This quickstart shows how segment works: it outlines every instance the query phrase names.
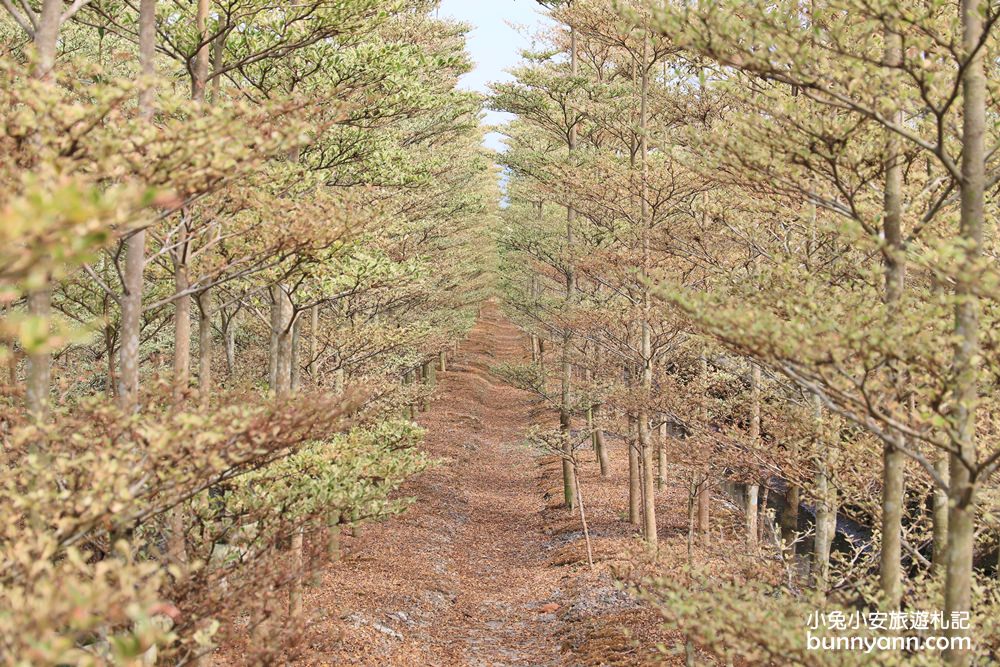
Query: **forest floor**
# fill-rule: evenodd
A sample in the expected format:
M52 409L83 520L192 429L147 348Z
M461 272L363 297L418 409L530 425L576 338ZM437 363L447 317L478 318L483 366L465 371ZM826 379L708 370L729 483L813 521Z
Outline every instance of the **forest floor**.
M416 500L404 514L344 539L344 558L326 569L319 583L306 591L305 607L317 617L306 633L303 653L296 665L467 665L471 666L632 665L661 663L655 644L677 645L661 631L657 613L615 585L616 573L642 559L633 530L621 513L627 505L627 455L622 441L610 438L613 475L601 479L591 454L582 466L581 481L598 567L589 569L579 515L561 507L560 460L531 448L524 435L532 423L552 423L552 410L527 393L510 387L489 372L496 363L525 361L526 339L492 304L486 304L481 318L440 379L434 402L417 420L428 430L424 448L441 463L407 483L401 494ZM685 530L683 509L661 520L661 534L679 534Z

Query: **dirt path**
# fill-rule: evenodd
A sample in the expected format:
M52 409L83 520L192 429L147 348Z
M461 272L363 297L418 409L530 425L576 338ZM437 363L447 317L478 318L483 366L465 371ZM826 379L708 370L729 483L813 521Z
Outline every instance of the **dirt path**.
M562 599L561 581L565 574L547 565L548 538L543 531L543 499L538 490L538 468L534 453L523 444L531 408L529 395L504 385L488 372L491 364L519 359L524 347L519 332L502 318L496 306L486 305L484 315L445 372L439 374L439 389L431 408L417 420L428 430L425 450L446 462L409 483L404 492L418 499L405 515L368 529L359 539L346 539L348 557L325 574L323 584L311 592L306 604L324 609L328 617L310 636L309 663L346 665L554 665L562 662L558 637L560 620L554 609Z
M402 493L417 500L405 514L365 529L360 537L344 537L345 558L327 568L317 586L307 589L305 603L319 618L305 635L302 665L431 666L585 666L661 664L656 643L676 644L675 639L663 634L657 612L638 603L615 585L615 570L634 567L638 539L621 511L627 504L627 454L623 440L608 435L613 474L602 478L592 455L581 458L580 476L591 521L596 570L589 569L578 515L561 507L561 461L555 456L542 456L525 445L525 433L532 423L554 424L554 411L531 395L507 386L489 372L499 362L523 362L528 353L525 337L490 303L477 324L443 373L431 408L417 419L427 430L424 450L443 463L407 483ZM683 511L667 512L661 523L662 535L683 533ZM681 507L680 494L672 503Z

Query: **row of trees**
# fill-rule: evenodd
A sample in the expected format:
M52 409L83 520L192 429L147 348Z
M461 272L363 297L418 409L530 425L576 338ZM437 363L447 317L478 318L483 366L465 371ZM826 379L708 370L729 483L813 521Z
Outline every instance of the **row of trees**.
M496 200L495 177L480 147L479 99L455 86L468 67L463 26L436 19L428 0L312 0L290 4L259 0L200 0L192 3L44 0L5 3L0 25L0 92L6 112L0 130L1 348L6 367L0 494L0 609L0 660L14 664L72 664L141 658L147 663L209 664L215 646L243 642L244 661L264 663L288 653L302 626L301 589L321 563L338 555L340 530L401 510L389 493L428 463L415 449L421 433L407 418L429 393L432 367L471 324L491 260L479 238Z
M646 3L575 0L552 8L560 28L515 71L516 82L496 85L493 106L519 116L509 129L510 203L501 235L502 273L510 311L531 337L535 365L507 371L514 380L549 397L560 408L567 506L575 505L573 468L585 442L606 471L605 432L625 435L629 454L629 517L655 552L658 543L656 491L663 480L682 480L689 493L691 579L673 576L651 588L674 624L721 656L813 663L853 658L805 651L802 621L815 605L972 612L976 648L960 643L946 655L950 664L967 664L994 649L992 575L998 550L994 475L1000 456L990 437L995 430L993 318L997 279L994 237L985 221L996 213L996 9L989 3L754 2ZM699 571L692 547L696 537L708 548L713 512L729 501L736 497L744 513L737 530L748 549L722 560L737 569L754 562L765 587L720 585L720 573ZM834 550L838 517L872 532ZM896 654L886 660L918 661L937 657ZM558 370L543 355L553 346L561 357ZM807 575L797 562L811 545Z

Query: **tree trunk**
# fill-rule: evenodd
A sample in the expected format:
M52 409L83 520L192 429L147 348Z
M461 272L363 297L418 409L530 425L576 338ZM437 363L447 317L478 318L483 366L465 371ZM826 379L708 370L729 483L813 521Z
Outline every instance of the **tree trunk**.
M652 436L650 426L649 404L652 399L652 375L653 357L651 319L652 314L651 287L649 283L650 255L651 212L648 200L648 108L649 68L648 61L649 39L647 30L644 34L640 110L641 199L640 203L642 222L641 245L642 261L641 272L642 308L641 337L641 401L638 419L639 437L642 462L643 486L643 507L644 533L648 546L655 551L658 544L657 526L655 512L655 497Z
M760 392L761 371L759 365L751 362L751 409L749 435L749 445L751 450L756 450L760 444L760 417L761 413ZM746 489L746 540L749 545L756 545L758 536L758 516L759 508L758 504L759 486L756 479L752 479Z
M292 326L290 350L290 384L292 392L297 392L301 385L300 351L301 341L301 317L296 316Z
M210 400L212 388L212 367L211 369L213 343L212 338L212 317L213 311L212 294L210 288L200 292L197 299L199 310L199 396L201 408L207 408Z
M628 427L627 441L629 469L629 522L636 527L641 526L641 507L640 456L637 437L638 421L634 413L629 412L627 419Z
M196 15L196 28L199 41L202 42L196 56L192 79L192 99L196 102L204 102L209 66L209 59L211 52L211 44L207 42L208 35L207 26L210 4L210 0L198 0Z
M225 349L226 365L227 375L230 381L234 379L235 375L235 331L239 314L238 308L226 321L226 325L224 333Z
M816 509L813 570L816 589L822 593L827 593L829 582L831 549L835 531L837 509L835 488L831 484L829 458L832 447L827 447L822 441L822 411L820 397L814 394L814 416L816 424L816 445L818 449L815 462L816 468L815 478L817 502Z
M43 349L31 352L28 356L28 362L26 396L26 406L29 417L36 422L43 422L47 416L49 403L51 367L51 355L48 350L49 340L43 342ZM28 307L31 315L44 321L48 331L48 323L51 313L51 294L50 289L47 285L30 293L28 297Z
M702 543L707 543L710 537L710 523L712 491L712 485L711 476L706 472L701 475L698 484L697 511L697 526L701 539Z
M530 333L531 357L532 363L536 363L540 362L540 341L538 335L534 333ZM533 272L530 281L530 296L533 309L537 309L539 294L538 276ZM540 221L542 217L543 204L540 201L538 204L538 217Z
M789 482L785 495L785 507L780 517L780 524L782 535L782 539L788 542L792 542L796 537L798 531L799 509L801 502L801 491L798 485Z
M35 62L32 75L37 79L44 79L50 75L54 67L63 8L63 0L43 0L33 41Z
M309 359L308 370L313 387L319 386L319 381L318 377L320 340L319 339L320 314L319 310L320 306L316 305L311 309L310 344L310 355Z
M939 573L945 570L947 559L948 529L948 518L949 512L947 491L935 485L933 490L932 507L933 536L932 559L932 568L934 572ZM942 479L949 479L949 456L943 453L935 463L935 468Z
M436 383L436 373L434 364L428 360L422 367L422 375L424 384L430 389L433 389ZM430 408L431 392L427 391L421 411L426 411Z
M174 366L173 395L175 407L183 404L189 391L190 375L191 318L191 298L189 294L184 294L175 299L174 320ZM186 253L186 243L183 243L179 253L179 257L175 263L175 293L181 294L190 288Z
M667 424L664 416L663 420L659 426L659 437L657 445L657 490L662 491L665 487L666 451L666 447L668 436Z
M33 42L35 62L32 75L37 79L48 78L54 66L61 21L62 4L61 0L43 0ZM49 341L45 341L42 350L33 352L28 355L26 398L26 407L29 417L36 421L44 421L48 411L51 375L51 354L48 348ZM28 296L28 310L32 316L45 321L45 331L49 330L48 322L51 308L51 287L47 284L32 291Z
M291 388L292 342L292 314L291 302L284 288L279 286L278 317L279 327L277 345L276 378L275 392L278 399L284 399L289 396Z
M963 247L962 270L956 280L955 292L957 297L955 334L958 341L953 362L955 382L952 432L954 451L950 459L948 539L945 593L945 615L971 611L973 562L975 535L975 481L971 470L977 463L976 406L979 387L979 298L976 294L976 267L982 254L984 220L986 83L983 62L984 49L976 49L983 36L983 17L979 0L961 0L961 18L963 33L963 52L968 61L962 73L963 99L963 125L961 173L960 238L968 244ZM964 648L955 648L946 653L947 664L962 666L970 664L972 652ZM950 637L968 637L968 631L952 627L947 631Z
M711 487L710 465L707 465L699 480L696 476L697 504L697 528L703 542L707 542L710 535ZM699 356L699 374L702 384L701 390L704 406L701 412L703 427L707 429L711 418L708 408L708 366L707 357L704 351Z
M271 304L270 321L269 361L268 378L268 385L271 391L275 392L277 388L278 375L277 368L279 352L279 340L281 329L281 323L283 296L283 291L279 286L275 285L270 287Z
M127 241L125 265L123 279L123 292L121 296L121 320L120 373L119 404L123 412L127 414L136 410L138 403L139 381L139 355L141 322L143 278L145 262L146 230L136 231Z
M904 436L898 432L893 432L894 442L883 444L883 474L881 518L882 540L880 556L880 586L886 607L891 610L899 609L902 601L902 522L904 499ZM887 251L885 258L885 300L890 321L894 320L898 310L905 279L904 251L902 233L902 164L898 137L895 132L887 130L883 227ZM885 38L885 60L889 66L898 66L901 61L901 36L887 31ZM895 386L897 402L904 402L902 379L896 371L890 367L891 380ZM896 122L903 123L903 113L900 109L896 114Z
M562 436L563 456L562 466L565 506L571 510L575 508L575 470L572 463L573 447L571 431L572 335L567 325L562 342L561 396L559 421ZM572 206L567 206L566 239L566 250L569 257L565 275L566 283L566 293L565 304L568 309L572 304L575 292L575 272L573 266L574 229L577 210ZM575 77L578 69L577 54L577 38L575 29L571 28L571 72ZM576 149L576 130L575 125L569 129L568 150L571 155Z
M123 277L123 292L121 298L121 328L119 405L124 413L131 413L138 407L139 379L139 362L142 302L147 231L143 228L133 232L126 242L125 265ZM155 73L155 0L142 0L140 4L139 31L139 54L140 70L143 76L152 77ZM139 98L139 112L144 119L151 120L154 114L153 99L154 91L152 87L142 89Z
M105 345L105 351L107 363L107 379L105 385L106 396L109 400L113 400L116 396L116 384L118 380L115 361L115 332L113 326L106 326L104 331ZM105 306L105 316L107 316L107 306Z

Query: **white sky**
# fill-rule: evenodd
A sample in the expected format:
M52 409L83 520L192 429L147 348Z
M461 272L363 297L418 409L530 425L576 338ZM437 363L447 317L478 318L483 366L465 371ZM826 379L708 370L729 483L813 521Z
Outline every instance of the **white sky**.
M461 80L460 85L464 88L486 93L490 82L512 79L505 71L519 63L520 51L531 46L530 35L547 20L543 14L544 8L534 0L443 0L440 10L440 16L454 18L476 26L469 35L467 47L477 68ZM511 118L506 114L487 112L486 123L496 125ZM485 142L488 147L498 149L503 148L497 135L489 135Z

